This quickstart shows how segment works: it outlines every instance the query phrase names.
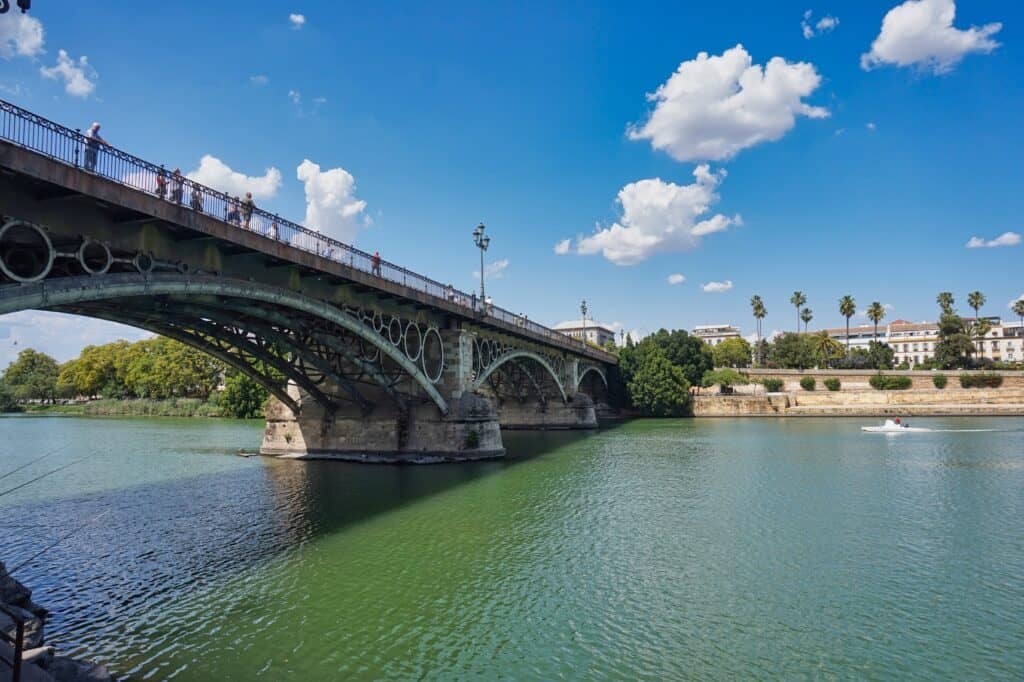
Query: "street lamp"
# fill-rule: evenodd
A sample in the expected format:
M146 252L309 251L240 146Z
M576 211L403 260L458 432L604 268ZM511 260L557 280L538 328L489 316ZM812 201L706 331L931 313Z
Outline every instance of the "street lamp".
M481 222L473 231L474 244L480 249L480 268L481 290L481 302L485 302L484 273L484 253L488 248L490 241L490 237L485 235L485 226Z
M582 316L582 339L585 347L587 341L586 334L586 317L588 310L587 304L584 298L581 303L580 308Z

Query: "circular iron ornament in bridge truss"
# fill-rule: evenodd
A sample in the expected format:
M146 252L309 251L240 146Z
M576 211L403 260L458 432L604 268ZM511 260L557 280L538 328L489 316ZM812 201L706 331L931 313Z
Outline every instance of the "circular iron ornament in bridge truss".
M104 243L85 237L77 252L77 258L78 262L84 271L90 275L101 275L106 273L111 265L113 260L110 250Z
M444 350L441 336L437 328L431 327L423 334L421 357L421 365L425 375L430 382L436 384L441 378L444 368Z
M9 278L17 282L24 283L36 282L45 278L51 271L56 254L48 235L39 226L16 220L9 220L0 229L0 271Z
M406 356L414 362L418 360L423 349L423 335L418 325L413 322L409 322L405 329L403 342L403 346ZM415 332L415 341L409 343L413 336L412 332Z
M372 316L372 326L375 332L379 334L383 333L384 325L383 317L379 312L374 312Z
M403 328L401 320L394 316L392 316L387 327L387 338L394 346L398 346L402 341Z
M365 361L375 364L380 356L380 349L375 345L361 338L358 341L360 349L360 354Z
M155 266L155 260L150 254L142 252L137 252L132 261L133 266L142 274L148 274L152 272Z

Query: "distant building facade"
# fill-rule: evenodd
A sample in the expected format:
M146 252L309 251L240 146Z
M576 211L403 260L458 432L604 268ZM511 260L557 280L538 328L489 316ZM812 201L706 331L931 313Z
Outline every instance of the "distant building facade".
M572 338L579 339L584 339L588 342L595 344L599 346L603 346L610 341L614 341L615 335L614 331L606 325L590 320L576 320L559 323L554 328L554 329Z
M861 348L867 351L871 341L876 340L874 325L860 325L849 327L849 347L852 349ZM839 342L845 347L847 344L847 331L845 327L824 330L829 336ZM878 331L877 340L881 342L885 342L886 332L886 326L879 326Z
M740 338L741 335L739 327L724 325L698 325L693 328L692 335L701 339L710 345L714 346L729 338Z

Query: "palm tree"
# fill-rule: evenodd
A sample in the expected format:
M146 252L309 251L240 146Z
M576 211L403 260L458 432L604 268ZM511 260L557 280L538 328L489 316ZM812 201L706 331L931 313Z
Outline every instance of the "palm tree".
M1018 315L1020 319L1022 329L1024 329L1024 296L1013 303L1012 309L1014 313Z
M940 306L941 309L944 314L952 314L953 312L954 298L952 292L940 292L937 296L936 301Z
M978 350L983 350L981 338L988 331L982 332L981 321L979 315L980 308L985 304L986 299L983 293L979 291L975 291L968 294L968 304L975 312L974 332L977 338L976 342L982 347Z
M856 304L854 298L849 295L844 295L839 302L839 311L846 319L846 337L847 355L849 355L850 350L849 327L849 321L856 311Z
M808 301L806 297L801 291L797 291L790 297L790 303L796 307L797 319L797 325L796 330L799 334L800 320L800 314L802 306Z
M758 354L761 350L762 324L762 320L766 315L766 310L763 301L759 295L754 295L751 299L750 303L752 307L752 312L755 319ZM761 364L762 358L758 357L759 364Z
M867 317L874 323L874 341L877 341L877 328L879 323L885 316L885 310L881 303L876 301L871 303L867 310Z
M838 355L843 350L842 345L829 336L828 331L822 330L812 337L813 344L817 353L822 360L825 367L830 365L831 358Z
M800 318L804 323L805 334L807 332L809 323L813 318L813 311L808 308L804 308L801 313Z

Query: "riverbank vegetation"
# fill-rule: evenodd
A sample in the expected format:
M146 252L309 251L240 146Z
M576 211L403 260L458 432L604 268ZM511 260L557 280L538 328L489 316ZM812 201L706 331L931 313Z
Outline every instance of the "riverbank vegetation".
M628 336L623 348L611 346L609 350L618 355L623 404L640 415L660 417L685 415L690 413L690 386L700 386L704 375L714 368L713 350L699 338L689 335L686 331L662 329L636 343Z
M181 343L161 336L132 343L119 341L99 346L86 346L78 357L62 364L45 354L30 348L22 350L0 377L0 411L30 410L93 415L238 417L249 418L262 416L268 393L261 385L212 357Z

